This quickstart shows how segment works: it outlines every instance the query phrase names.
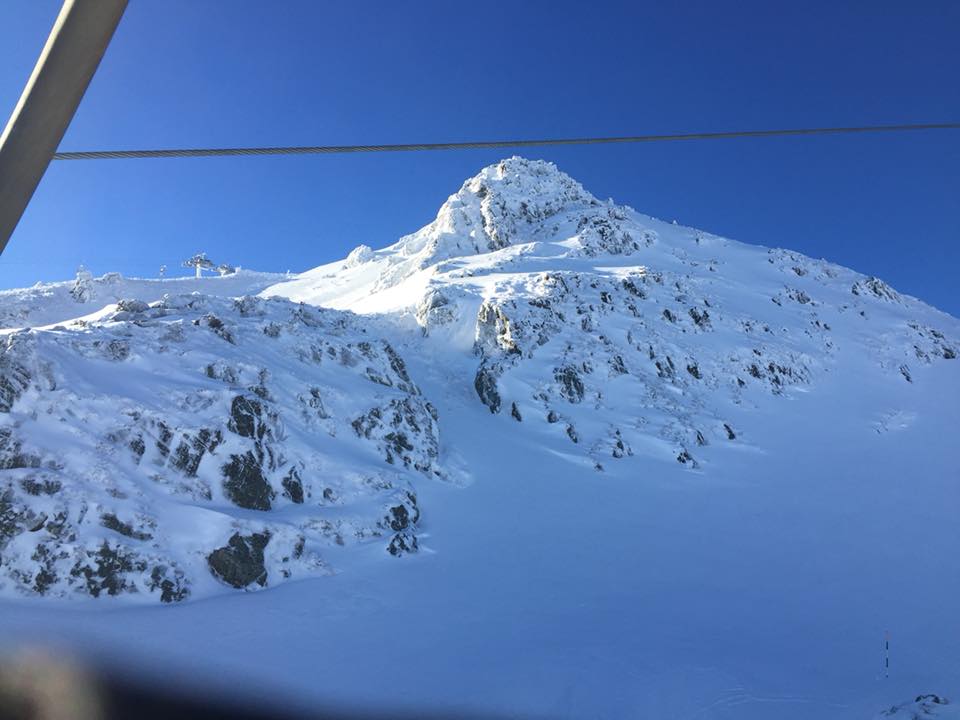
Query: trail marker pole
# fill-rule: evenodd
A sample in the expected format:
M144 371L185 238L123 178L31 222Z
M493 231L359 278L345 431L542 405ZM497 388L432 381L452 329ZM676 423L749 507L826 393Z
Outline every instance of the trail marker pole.
M890 634L888 629L885 633L884 650L884 670L885 678L889 678L890 656Z

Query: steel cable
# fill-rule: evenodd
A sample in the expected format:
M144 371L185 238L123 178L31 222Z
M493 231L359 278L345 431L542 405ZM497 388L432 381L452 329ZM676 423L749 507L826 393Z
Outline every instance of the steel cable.
M360 153L478 149L595 144L633 143L756 137L816 135L952 129L960 129L960 123L929 123L921 124L887 125L852 127L810 128L643 135L615 137L481 141L438 143L272 147L179 149L74 151L54 153L53 159L58 160L126 159L243 156Z

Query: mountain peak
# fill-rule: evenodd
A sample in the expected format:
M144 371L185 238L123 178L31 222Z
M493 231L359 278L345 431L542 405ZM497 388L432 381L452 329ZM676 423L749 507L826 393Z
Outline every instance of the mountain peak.
M432 285L466 282L465 278L519 271L532 265L538 270L556 270L567 261L576 264L586 258L619 258L635 266L642 252L645 265L659 252L669 256L664 262L671 263L695 241L705 253L715 238L691 229L673 225L636 213L630 207L600 200L551 162L512 156L481 169L444 202L431 222L387 247L374 251L364 246L355 249L344 261L318 267L272 289L283 296L362 312L386 312L417 307L431 292Z
M565 210L600 205L598 201L570 176L560 171L553 163L514 156L486 167L469 180L442 205L434 221L417 232L403 238L393 247L404 257L416 257L418 268L450 258L496 251L515 244L518 239L528 239L532 225L552 217Z
M544 202L581 202L586 203L597 202L595 198L570 176L558 169L554 163L541 160L533 160L518 156L513 156L484 168L473 177L466 181L460 191L453 197L460 197L467 193L478 195L483 200L488 194Z

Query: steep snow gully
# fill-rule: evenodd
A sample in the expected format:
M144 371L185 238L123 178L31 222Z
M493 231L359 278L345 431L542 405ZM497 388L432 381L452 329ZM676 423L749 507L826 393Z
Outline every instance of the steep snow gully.
M960 471L954 435L960 424L960 321L869 276L785 250L746 245L598 200L552 164L514 157L480 171L444 203L433 223L385 248L358 247L346 259L291 276L242 271L222 278L134 280L112 275L0 293L0 631L8 644L44 640L153 677L159 673L226 693L241 679L248 695L288 706L570 717L757 718L950 717L960 675ZM892 636L890 677L882 673L884 631Z

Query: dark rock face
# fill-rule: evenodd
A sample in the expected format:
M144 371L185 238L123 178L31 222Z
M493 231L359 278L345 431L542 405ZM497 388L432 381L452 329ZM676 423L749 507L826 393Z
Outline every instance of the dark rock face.
M171 458L171 465L176 469L182 472L188 477L196 477L198 469L205 453L212 454L223 440L223 436L220 430L212 431L203 427L195 436L185 432ZM131 449L136 453L142 444L142 439L140 445L132 444Z
M419 548L418 540L415 535L408 533L397 533L391 540L387 549L390 554L394 556L400 556L404 554L416 552Z
M14 503L14 496L12 490L6 489L0 493L0 551L10 539L21 531L20 522L20 513Z
M47 495L51 496L58 492L63 486L59 481L52 479L29 476L20 480L20 484L24 491L33 496Z
M955 348L943 333L935 328L911 322L907 326L915 332L914 341L914 349L918 357L928 363L935 357L941 357L949 360L956 359L957 355Z
M639 278L630 277L622 279L622 287L630 294L640 299L647 299L647 293L645 289L635 281Z
M617 376L627 374L627 370L623 358L619 355L615 355L608 361L611 376Z
M51 550L47 544L38 544L31 558L38 563L38 568L30 588L39 595L44 595L49 589L58 579L57 573L54 564L57 559L63 559L65 555L63 552L57 555Z
M96 598L102 593L113 596L126 592L136 592L129 575L145 571L148 565L134 552L122 545L111 545L105 541L91 557L92 563L85 563L86 557L78 561L71 571L73 577L82 578L86 586L86 592Z
M169 568L159 564L151 570L149 586L151 590L160 592L160 600L164 603L179 602L189 597L189 591L182 573L178 571L171 573Z
M228 462L221 466L224 490L228 498L240 507L257 510L270 510L276 493L268 478L271 471L277 467L276 454L273 448L273 434L269 426L274 420L267 408L269 402L263 397L269 394L264 390L255 397L239 395L233 398L227 428L231 432L252 442L252 449L245 452L231 455ZM284 488L284 494L295 502L303 501L303 490L298 471L293 466L281 482Z
M709 312L705 310L701 311L696 308L689 308L689 314L691 318L698 327L704 330L710 329L711 325Z
M401 389L412 394L419 394L419 391L409 376L404 361L389 343L383 342L382 346L384 351L388 358L390 367L393 372L401 381L398 385Z
M390 528L396 531L400 531L406 529L410 523L409 513L404 505L398 505L390 508L390 514L388 517Z
M227 546L216 549L207 558L210 569L214 576L234 588L245 588L254 583L264 587L267 582L267 572L264 562L264 551L270 539L269 533L255 533L245 536L235 532L229 540Z
M915 703L923 703L925 702L936 705L944 705L949 704L949 700L940 696L930 693L932 694L918 695L915 699Z
M304 501L304 490L298 467L291 467L288 473L281 482L284 489L284 495L296 504L302 504Z
M382 525L394 532L387 549L390 554L397 556L418 551L419 546L415 531L421 515L416 496L413 492L407 491L402 502L387 508L387 513L383 519Z
M276 494L264 476L259 462L251 450L241 455L232 455L229 462L222 466L221 470L224 476L223 487L230 500L240 507L256 510L271 510L271 502Z
M629 445L626 444L622 437L621 432L618 428L614 433L613 440L614 444L611 453L614 458L619 459L628 456L632 456L633 452Z
M584 396L585 390L583 382L575 368L571 366L565 366L554 371L555 380L560 384L560 392L570 403L578 403L582 402Z
M4 470L9 469L37 468L41 467L41 459L37 456L23 450L21 441L13 436L13 428L0 428L0 469Z
M134 529L132 524L126 523L118 519L116 515L112 513L106 513L101 518L101 524L105 527L127 537L138 540L148 540L152 539L152 534Z
M194 320L194 325L207 327L230 344L235 344L234 335L220 318L213 314L209 314L201 318Z
M495 368L483 363L479 367L475 377L474 386L477 393L482 403L488 407L491 413L498 413L500 409L502 401L497 385L497 372Z
M440 471L434 467L439 454L439 443L435 425L434 410L431 405L422 407L408 397L401 400L393 399L384 406L373 408L365 414L353 420L352 426L357 436L375 441L389 464L412 468L424 474L440 475Z
M262 405L258 400L244 396L236 396L231 403L231 410L228 428L233 432L243 437L259 440L263 439L266 429L262 419L263 411Z
M802 305L809 304L817 305L813 300L805 291L794 288L786 288L786 296L790 299Z
M31 343L29 337L25 332L10 334L0 346L0 413L9 413L13 405L28 387L32 378L31 373L24 363L22 356L29 352Z
M352 426L357 435L363 437L370 438L374 429L378 427L382 424L383 414L379 408L373 408L365 414L353 420Z
M159 594L162 602L181 601L190 595L189 585L182 571L169 563L158 560L151 548L139 543L152 539L150 534L108 512L101 516L101 525L121 535L123 539L101 541L95 545L78 544L76 523L67 510L36 511L16 497L15 491L8 487L0 496L0 567L5 547L14 542L22 543L26 535L36 538L27 563L22 555L18 566L10 572L21 590L44 596L56 586L61 592L65 589L93 597L133 594L144 591ZM79 513L81 517L87 513L86 507L80 507Z

